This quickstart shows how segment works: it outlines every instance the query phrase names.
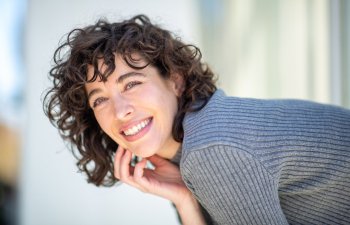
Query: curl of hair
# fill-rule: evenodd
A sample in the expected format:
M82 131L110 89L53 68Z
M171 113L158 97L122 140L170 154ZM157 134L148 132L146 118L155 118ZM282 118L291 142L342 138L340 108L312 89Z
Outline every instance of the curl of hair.
M91 82L99 78L105 81L115 68L115 54L120 54L133 69L140 69L150 64L156 67L164 79L170 78L171 74L176 73L182 76L185 82L185 89L182 95L178 100L178 111L174 121L172 133L175 140L181 142L183 138L183 131L182 122L186 113L199 110L205 105L216 89L214 75L207 64L201 62L201 52L197 47L182 43L180 39L174 36L169 32L150 22L149 18L144 15L138 15L130 19L117 23L110 23L104 20L99 20L96 24L80 29L74 29L67 35L66 39L56 50L53 57L54 65L48 74L53 84L44 95L43 108L51 123L58 128L61 136L71 144L71 148L78 161L77 165L80 171L86 173L89 182L99 186L112 186L117 180L113 175L113 156L118 146L108 135L103 132L95 118L93 112L89 106L84 86L87 82ZM134 53L139 54L149 63L141 68L134 65L137 59L131 58ZM89 81L87 78L87 69L91 64L94 68L94 75ZM107 70L99 71L98 63L101 59L106 66ZM78 150L79 155L74 152L74 148Z

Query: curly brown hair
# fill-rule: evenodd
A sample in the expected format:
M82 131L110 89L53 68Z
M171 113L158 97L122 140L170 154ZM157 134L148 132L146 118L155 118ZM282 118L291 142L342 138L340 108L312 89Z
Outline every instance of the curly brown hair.
M78 160L77 165L79 170L87 174L88 181L98 186L112 186L117 180L113 175L113 156L118 146L108 135L103 132L94 116L93 111L89 106L84 85L99 78L105 81L115 68L114 59L116 54L121 55L131 68L140 69L145 67L138 67L133 64L132 54L138 53L145 59L148 65L154 65L165 80L173 73L181 74L185 82L185 89L182 95L178 100L178 110L171 133L176 141L181 142L183 138L183 131L182 122L186 112L198 111L205 105L216 89L214 74L206 64L201 62L201 52L196 46L185 44L177 37L168 31L161 28L157 25L152 24L147 16L139 15L119 23L110 23L104 20L99 20L96 24L79 29L74 29L68 34L66 39L56 50L53 57L54 65L48 74L54 85L48 89L44 97L43 104L44 111L52 124L58 128L61 136L71 144L72 152ZM94 76L89 81L87 77L87 69L91 64L94 68ZM102 60L107 67L103 72L99 71L98 60ZM193 104L198 101L202 104Z

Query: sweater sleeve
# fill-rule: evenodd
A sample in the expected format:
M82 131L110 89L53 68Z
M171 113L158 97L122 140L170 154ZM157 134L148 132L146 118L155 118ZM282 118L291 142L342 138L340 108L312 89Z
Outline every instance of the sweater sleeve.
M277 181L261 163L250 154L244 151L235 149L229 146L216 145L207 148L189 152L183 160L181 168L182 175L186 184L213 219L215 224L267 224L271 225L276 224L288 224L279 202Z

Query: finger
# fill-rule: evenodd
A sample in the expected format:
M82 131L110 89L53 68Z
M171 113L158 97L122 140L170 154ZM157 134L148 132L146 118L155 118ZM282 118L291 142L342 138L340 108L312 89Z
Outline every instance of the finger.
M171 190L168 188L164 188L164 187L161 182L152 176L153 171L151 170L146 169L147 161L148 160L144 159L142 161L138 163L135 167L134 178L134 182L138 184L141 188L138 188L144 192L154 194L167 199L171 200Z
M120 162L121 158L125 151L126 150L119 145L115 155L114 158L114 176L118 179L120 179Z
M122 156L120 162L119 170L120 172L120 180L125 183L134 187L142 191L144 191L142 187L134 181L133 173L130 172L134 171L134 169L130 164L132 158L132 154L130 151L126 150L125 149L125 153Z
M134 182L139 186L139 189L145 192L147 192L149 189L150 191L149 183L146 177L144 177L144 174L147 163L147 160L145 159L143 159L135 165L133 177L134 178Z
M130 172L130 162L132 157L132 153L130 151L126 150L125 151L120 160L119 170L120 178L123 182L127 183L127 182L130 178L131 177Z
M145 159L143 159L135 165L134 172L134 178L138 179L142 178L144 173L144 169L146 168L147 160Z
M152 155L152 156L147 159L155 166L155 167L163 165L167 163L172 163L167 160L157 155Z

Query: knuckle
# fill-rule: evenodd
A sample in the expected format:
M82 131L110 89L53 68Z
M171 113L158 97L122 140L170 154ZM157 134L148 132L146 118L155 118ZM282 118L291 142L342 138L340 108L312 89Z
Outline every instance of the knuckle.
M115 170L114 175L114 177L118 179L120 179L119 176L119 172L118 174Z

